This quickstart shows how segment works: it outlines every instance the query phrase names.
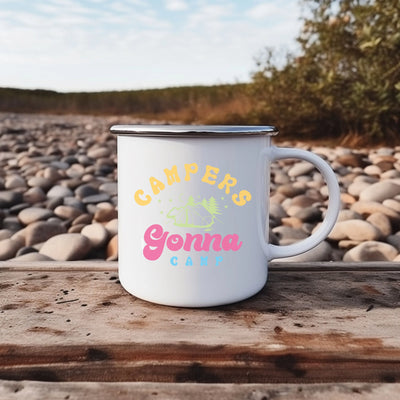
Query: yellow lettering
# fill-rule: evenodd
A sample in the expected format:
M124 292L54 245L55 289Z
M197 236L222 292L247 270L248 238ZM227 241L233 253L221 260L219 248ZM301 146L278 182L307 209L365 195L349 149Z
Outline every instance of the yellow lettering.
M172 185L175 182L180 182L180 178L177 171L177 167L178 166L174 165L171 170L168 169L164 169L164 173L166 174L167 180L168 185Z
M230 188L236 185L237 183L237 179L233 177L228 173L227 173L224 178L224 179L218 186L219 189L223 189L225 185L226 187L225 191L227 195L228 194L230 193Z
M213 179L217 179L217 175L219 171L219 168L213 167L209 165L206 166L206 171L202 179L202 181L211 185L213 185L216 183L215 180L210 180Z
M184 179L186 180L184 181L190 181L191 177L190 178L190 174L194 174L197 173L198 169L198 167L197 163L194 163L190 164L185 164L185 168L186 174Z
M252 197L250 192L249 192L246 190L242 190L239 192L239 196L238 194L233 194L232 196L232 200L236 205L241 206L245 205L246 203L246 202L250 201Z
M165 186L162 182L157 179L153 177L150 177L149 180L151 186L154 194L156 195L157 194L161 191L164 190Z
M144 191L140 189L136 191L134 197L135 200L138 205L144 206L150 203L152 199L151 196L147 195L146 195L144 200L139 197L144 195Z

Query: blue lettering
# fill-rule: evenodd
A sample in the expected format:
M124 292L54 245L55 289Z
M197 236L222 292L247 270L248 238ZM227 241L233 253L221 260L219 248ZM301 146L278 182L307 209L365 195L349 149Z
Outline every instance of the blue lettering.
M216 259L216 266L217 266L222 262L223 258L222 256L217 256Z
M191 257L187 257L186 264L184 265L188 266L192 266L193 264Z
M200 266L207 266L208 264L208 256L203 257L202 255L200 261Z
M171 257L170 261L171 265L176 266L178 265L178 259L175 255L174 257Z

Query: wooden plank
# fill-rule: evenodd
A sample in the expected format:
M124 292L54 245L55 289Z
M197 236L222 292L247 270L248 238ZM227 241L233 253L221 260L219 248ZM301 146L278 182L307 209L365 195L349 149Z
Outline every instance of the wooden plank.
M400 263L398 262L343 262L284 262L271 262L269 266L269 271L359 271L400 271ZM118 261L90 260L80 260L78 261L48 261L42 262L12 261L0 262L0 271L18 270L27 271L71 271L75 270L80 271L118 271Z
M42 262L16 261L12 261L0 262L0 272L9 271L64 271L118 271L118 261L90 260L80 260L78 261L46 261Z
M18 380L65 381L129 381L249 383L288 382L298 383L355 381L364 382L400 382L400 271L327 271L323 269L310 271L288 271L276 269L271 271L267 285L259 294L248 300L231 305L206 309L188 309L159 306L138 299L124 291L120 284L115 270L56 270L40 271L3 268L0 272L0 379Z
M77 399L94 400L118 398L118 400L153 400L158 398L162 399L223 400L240 400L244 399L265 400L271 399L278 400L352 400L356 398L364 400L398 400L400 391L400 384L371 384L367 383L315 384L245 384L241 385L233 384L195 384L187 383L179 384L157 383L93 383L89 382L81 383L72 383L68 382L56 383L25 381L18 382L14 381L0 381L0 399L19 400L23 399L38 400L50 398L54 400L72 400Z

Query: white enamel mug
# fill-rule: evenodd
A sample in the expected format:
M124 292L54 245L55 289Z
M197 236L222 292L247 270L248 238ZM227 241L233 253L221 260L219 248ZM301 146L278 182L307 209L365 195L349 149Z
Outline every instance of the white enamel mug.
M313 153L295 148L279 148L271 145L271 137L278 133L275 127L267 126L194 126L172 125L115 125L110 131L117 135L118 155L119 277L122 285L130 293L142 299L165 305L188 307L205 307L237 302L256 294L266 284L269 260L303 253L324 240L334 226L340 207L340 194L336 177L328 164ZM329 192L329 199L327 213L319 229L303 241L288 246L278 246L268 243L269 211L270 163L284 158L297 158L313 163L325 179Z

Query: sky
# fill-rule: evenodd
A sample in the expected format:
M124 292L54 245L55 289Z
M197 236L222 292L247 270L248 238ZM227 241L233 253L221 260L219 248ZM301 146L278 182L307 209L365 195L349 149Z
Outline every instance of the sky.
M70 0L0 0L0 87L10 87L32 89L49 89L63 92L80 91L128 90L194 85L211 85L249 81L256 68L256 60L266 47L272 47L282 54L288 51L296 51L297 47L295 39L301 28L299 0Z

